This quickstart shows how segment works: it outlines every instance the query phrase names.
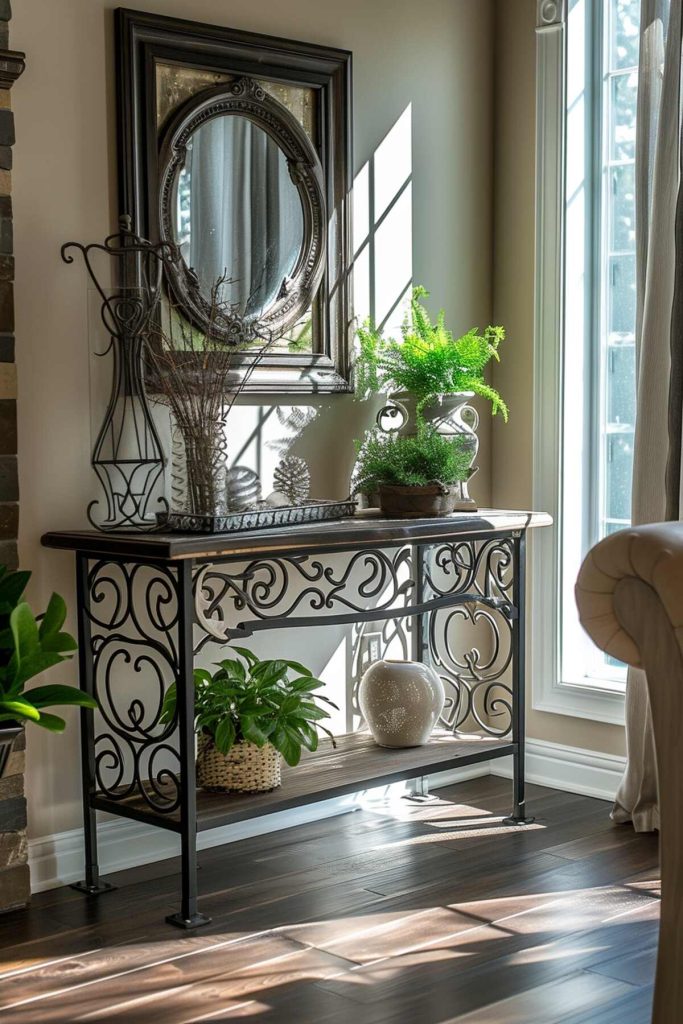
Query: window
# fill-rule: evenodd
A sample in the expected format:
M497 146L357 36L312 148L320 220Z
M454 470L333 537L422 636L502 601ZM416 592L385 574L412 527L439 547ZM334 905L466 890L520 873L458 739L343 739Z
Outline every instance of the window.
M537 261L546 265L537 271L536 368L537 503L556 514L555 536L538 555L549 574L537 567L537 584L549 600L543 628L555 636L550 652L541 653L542 673L536 707L616 721L622 720L621 700L626 668L597 650L580 628L572 590L582 558L590 546L608 534L629 525L635 406L635 148L640 0L567 0L566 4L539 5L541 18L538 30L538 142L539 148Z
M598 539L629 525L635 404L635 139L640 0L570 0L567 19L565 131L566 139L565 204L563 477L561 531L562 559L562 679L580 685L623 685L625 668L596 649L578 625L572 587L583 555Z

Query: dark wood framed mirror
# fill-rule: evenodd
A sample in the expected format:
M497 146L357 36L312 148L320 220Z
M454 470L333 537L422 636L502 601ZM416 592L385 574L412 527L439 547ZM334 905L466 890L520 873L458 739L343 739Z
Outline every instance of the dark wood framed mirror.
M227 269L229 292L224 296L237 310L236 326L264 324L266 335L277 338L250 375L245 390L256 393L326 393L350 391L351 283L350 279L351 55L345 51L119 8L116 12L119 193L120 210L131 215L136 231L153 241L165 238L179 244L183 258L167 281L172 299L201 332L208 284Z

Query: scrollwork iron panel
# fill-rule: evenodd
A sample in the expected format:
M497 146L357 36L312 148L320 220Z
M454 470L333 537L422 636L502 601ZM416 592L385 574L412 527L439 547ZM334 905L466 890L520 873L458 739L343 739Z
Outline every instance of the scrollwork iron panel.
M87 613L91 629L90 641L94 693L99 703L94 732L94 766L97 788L101 795L116 802L139 795L151 811L167 815L178 809L180 798L180 764L177 746L177 720L165 724L160 721L166 690L179 676L178 638L177 570L159 565L97 561L90 564L87 576Z
M449 609L438 609L425 616L425 650L431 662L443 679L447 697L443 718L444 725L456 732L478 731L494 737L506 737L512 730L513 692L511 677L513 655L512 623L518 612L513 603L513 559L515 539L497 538L484 541L460 541L433 547L425 566L425 597L449 597L455 600L465 594L478 596L478 601L459 604Z
M383 651L394 645L398 656L409 657L409 637L420 630L422 655L440 672L448 696L442 724L455 732L476 732L499 738L509 735L513 714L513 622L518 612L513 603L514 537L424 546L419 562L417 548L366 549L328 558L300 555L198 565L194 574L196 655L209 643L223 645L262 626L274 628L353 621L352 662L357 675L364 622L379 622ZM101 560L89 563L87 614L91 629L90 644L94 692L100 705L94 733L94 767L96 787L103 798L119 802L139 795L152 812L168 814L178 809L181 789L177 721L161 723L164 695L182 671L179 654L178 569L170 564L146 564ZM350 712L356 710L351 693Z
M223 641L242 636L264 626L277 626L281 620L289 625L353 621L360 617L385 617L392 610L404 615L407 601L415 586L410 574L410 548L402 547L390 550L370 549L355 552L341 565L302 555L258 559L236 568L213 563L200 569L195 581L195 602L198 626L206 635L199 643L200 647L210 639Z

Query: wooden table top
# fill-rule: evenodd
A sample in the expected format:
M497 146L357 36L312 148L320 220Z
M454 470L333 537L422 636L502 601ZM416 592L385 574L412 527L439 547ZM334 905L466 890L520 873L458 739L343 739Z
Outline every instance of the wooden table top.
M134 558L170 561L186 559L211 560L216 558L269 556L278 554L307 553L391 546L414 542L433 542L514 532L551 525L552 519L547 513L537 512L485 509L475 512L458 512L442 518L388 519L377 510L369 510L343 520L291 527L224 534L115 532L105 533L93 530L47 532L41 539L45 547L73 550L95 555L130 556Z

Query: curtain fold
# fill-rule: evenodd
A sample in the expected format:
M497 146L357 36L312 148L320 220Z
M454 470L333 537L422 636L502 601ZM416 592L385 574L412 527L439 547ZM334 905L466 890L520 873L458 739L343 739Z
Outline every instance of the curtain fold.
M683 333L683 201L680 196L681 116L681 33L683 0L642 0L636 142L636 273L637 277L636 352L637 404L634 445L632 520L635 525L679 517ZM627 766L611 816L618 822L631 821L636 831L651 831L659 826L655 751L646 679L643 671L630 669L627 677L626 712Z
M283 278L293 272L303 241L303 218L301 200L290 176L286 158L276 143L262 130L243 117L229 116L206 121L194 134L185 160L190 183L190 240L187 261L197 274L204 295L208 295L215 281L226 272L231 282L223 287L223 297L243 316L255 315L272 304L282 287Z

